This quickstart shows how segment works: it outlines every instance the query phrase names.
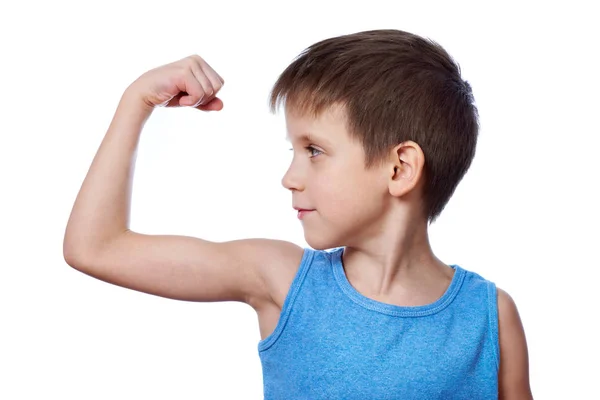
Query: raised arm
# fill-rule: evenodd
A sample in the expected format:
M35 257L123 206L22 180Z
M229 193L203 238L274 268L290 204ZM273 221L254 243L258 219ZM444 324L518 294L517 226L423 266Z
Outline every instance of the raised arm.
M256 307L270 300L270 283L267 271L281 264L291 265L300 261L301 248L288 242L265 239L252 239L218 243L187 236L163 235L147 235L130 231L129 226L131 192L137 147L144 124L156 106L187 106L206 111L219 111L224 105L216 96L223 84L223 80L200 56L192 56L173 63L148 71L129 86L122 96L110 126L93 160L76 199L66 228L63 245L64 258L69 265L93 277L121 286L169 298L194 301L241 301Z

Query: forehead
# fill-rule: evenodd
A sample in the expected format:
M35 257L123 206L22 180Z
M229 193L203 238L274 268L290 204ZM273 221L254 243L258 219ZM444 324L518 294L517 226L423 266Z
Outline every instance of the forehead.
M315 116L310 113L299 113L286 108L285 113L286 127L287 131L286 140L292 142L319 142L331 144L338 143L345 140L348 140L347 123L345 112L341 107L335 106L327 109Z

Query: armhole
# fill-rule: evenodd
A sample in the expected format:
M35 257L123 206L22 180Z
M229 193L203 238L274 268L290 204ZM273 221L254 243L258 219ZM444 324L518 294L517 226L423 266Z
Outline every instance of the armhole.
M489 320L490 336L493 352L494 357L496 362L496 368L497 372L499 371L500 361L499 345L498 326L498 317L497 294L497 290L496 285L492 282L488 282L488 300Z
M258 351L261 352L266 350L274 344L280 336L286 324L294 302L301 287L305 277L310 267L315 251L305 247L298 269L286 296L283 306L276 328L269 336L258 343Z

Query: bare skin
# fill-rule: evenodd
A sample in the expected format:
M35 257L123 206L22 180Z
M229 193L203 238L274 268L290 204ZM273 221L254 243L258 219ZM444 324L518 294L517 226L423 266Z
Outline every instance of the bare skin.
M132 181L138 142L145 122L155 107L192 107L202 111L220 111L224 103L216 96L225 81L200 56L192 56L146 72L127 88L79 192L68 222L63 245L64 259L74 268L93 277L124 287L168 298L189 301L240 301L256 309L262 339L274 332L286 297L302 256L302 248L289 242L265 239L249 239L218 243L186 236L140 234L128 228ZM453 270L435 256L429 243L425 219L420 205L424 155L417 143L411 142L400 143L390 151L389 158L378 167L365 170L363 149L346 132L343 108L334 107L318 118L309 118L286 111L288 134L294 150L294 158L281 183L292 193L293 206L313 210L302 221L306 240L315 250L346 246L343 258L344 269L350 283L363 295L382 302L403 306L414 306L432 303L444 294L452 278ZM499 289L498 297L501 361L499 376L501 399L530 399L527 348L522 325L514 302L507 293Z

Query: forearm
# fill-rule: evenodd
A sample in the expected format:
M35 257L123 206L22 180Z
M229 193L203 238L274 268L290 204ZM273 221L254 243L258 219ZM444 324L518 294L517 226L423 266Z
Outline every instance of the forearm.
M80 258L101 248L112 239L127 230L129 226L130 207L132 184L139 139L144 124L153 109L127 91L122 97L106 134L92 162L75 201L66 229L63 245L64 257L71 259Z

